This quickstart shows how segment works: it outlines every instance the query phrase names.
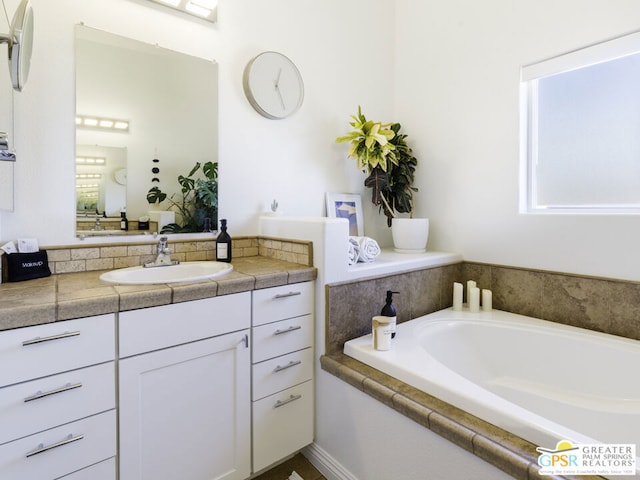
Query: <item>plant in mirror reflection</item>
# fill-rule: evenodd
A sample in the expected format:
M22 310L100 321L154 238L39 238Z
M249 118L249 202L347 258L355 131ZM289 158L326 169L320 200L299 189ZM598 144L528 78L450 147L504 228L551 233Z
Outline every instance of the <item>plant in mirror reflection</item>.
M218 162L207 162L203 164L197 162L187 176L181 175L177 179L181 192L172 194L170 197L157 186L152 187L147 193L146 197L149 204L159 204L166 200L169 204L168 209L176 212L180 223L167 224L160 233L179 233L202 232L205 224L205 219L211 219L211 225L217 225L218 193Z

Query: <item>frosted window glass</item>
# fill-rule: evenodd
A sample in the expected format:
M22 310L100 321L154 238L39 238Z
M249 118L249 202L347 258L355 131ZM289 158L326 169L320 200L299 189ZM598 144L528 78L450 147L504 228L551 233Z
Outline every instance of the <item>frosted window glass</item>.
M537 156L536 171L538 188L536 194L538 206L639 206L640 200L640 54L630 56L538 80Z

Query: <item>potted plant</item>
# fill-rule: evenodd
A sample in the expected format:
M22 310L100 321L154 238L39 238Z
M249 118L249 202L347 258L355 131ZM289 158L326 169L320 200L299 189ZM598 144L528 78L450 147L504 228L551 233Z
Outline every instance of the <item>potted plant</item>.
M350 142L351 146L348 152L348 156L355 159L358 167L368 175L363 184L372 189L372 201L387 218L387 225L391 227L396 251L425 251L428 233L428 219L413 219L414 201L414 193L419 191L413 185L417 160L406 140L407 135L401 132L401 124L397 123L384 124L366 119L359 105L357 115L351 117L353 130L346 135L336 139L337 142ZM409 219L397 217L403 213L409 215ZM404 220L416 220L409 222Z
M155 186L148 190L146 197L149 204L156 204L168 199L170 204L169 209L173 208L180 218L180 223L167 224L160 233L175 233L202 232L205 224L205 219L211 219L211 223L214 228L217 224L218 190L218 162L207 162L201 165L198 161L187 176L180 175L177 180L181 188L180 198L175 199L177 192L167 199L167 194L161 191L159 187ZM202 169L203 178L196 178L196 174Z

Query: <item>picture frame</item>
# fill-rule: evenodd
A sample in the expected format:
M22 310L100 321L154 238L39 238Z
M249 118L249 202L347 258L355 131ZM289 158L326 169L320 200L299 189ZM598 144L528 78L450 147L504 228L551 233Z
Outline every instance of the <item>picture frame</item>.
M360 194L332 193L327 192L326 195L326 203L327 217L332 218L346 218L349 222L349 236L364 236L364 221L361 196Z

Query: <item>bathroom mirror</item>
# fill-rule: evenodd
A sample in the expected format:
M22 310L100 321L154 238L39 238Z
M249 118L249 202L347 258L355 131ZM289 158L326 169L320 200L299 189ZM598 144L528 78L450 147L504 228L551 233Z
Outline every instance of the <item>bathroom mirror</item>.
M213 61L195 57L81 25L75 28L76 84L76 231L87 229L79 224L97 218L119 220L121 211L125 210L131 225L137 225L138 219L149 215L149 211L161 211L169 209L169 200L151 206L147 200L147 193L151 187L158 187L170 197L180 198L179 175L188 175L196 163L217 162L218 140L217 90L218 86L217 64Z
M8 34L0 34L0 43L7 43L8 47L8 56L10 75L13 88L20 92L28 79L33 43L33 12L29 0L22 0L17 8L10 25L10 30Z

